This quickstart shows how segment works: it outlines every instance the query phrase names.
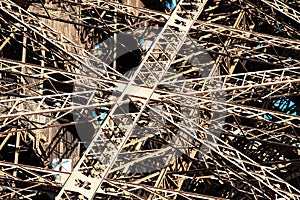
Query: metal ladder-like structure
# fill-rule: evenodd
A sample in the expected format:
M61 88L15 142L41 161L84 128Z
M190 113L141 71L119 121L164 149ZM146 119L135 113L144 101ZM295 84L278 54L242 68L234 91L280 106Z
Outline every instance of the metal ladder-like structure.
M129 82L108 115L106 119L88 147L86 151L76 166L60 192L56 199L60 199L70 191L77 192L83 195L88 199L92 199L98 189L102 185L104 178L108 176L109 171L114 165L116 160L133 131L146 106L154 92L172 63L184 42L191 27L202 11L207 1L208 0L180 0L178 4L165 25L160 32L143 60L134 73ZM143 97L142 105L139 111L132 120L132 114L123 111L120 112L121 103L132 88L131 85L139 83L145 86L151 87ZM121 137L107 138L110 132L118 128L121 133ZM100 175L96 177L88 176L86 171L90 171L92 168L97 170ZM99 161L101 165L96 167L91 165L86 161L92 158ZM77 183L85 183L85 186Z
M298 176L297 160L292 160L289 154L296 154L299 158L299 103L293 98L298 96L300 79L299 57L290 55L300 49L300 41L294 38L268 34L252 27L247 30L238 24L247 24L247 19L238 17L233 27L205 19L205 13L214 14L210 6L205 6L206 12L199 18L204 21L194 21L206 2L182 1L171 15L147 9L102 0L79 3L72 1L62 1L65 5L57 8L65 12L61 19L56 14L56 8L48 11L52 20L63 20L69 23L92 18L96 21L102 18L107 10L114 8L117 15L130 17L129 9L139 13L140 20L132 22L142 24L150 21L157 25L167 23L157 37L142 63L131 77L126 77L106 65L87 51L44 23L38 18L10 1L2 0L0 4L0 12L1 31L6 31L11 40L17 40L13 34L23 36L18 42L26 47L26 38L39 56L40 65L0 57L0 73L17 76L19 80L30 80L24 82L1 79L0 90L0 107L2 111L0 118L0 129L2 136L6 136L1 145L0 150L12 134L18 132L43 131L55 126L62 127L67 124L57 124L66 114L74 112L79 113L84 112L89 116L76 122L67 121L71 124L97 121L89 113L91 109L98 109L103 106L112 106L112 110L101 127L97 124L94 139L72 173L68 173L14 163L0 161L1 175L0 180L9 183L1 185L3 189L0 198L14 198L32 199L42 191L52 190L52 197L61 191L57 199L89 199L96 198L125 197L139 199L211 199L232 198L228 194L235 198L247 196L251 199L300 199L300 191L293 179ZM226 75L186 77L182 80L169 69L188 32L203 47L211 54L238 59L247 71L240 70L240 66ZM272 13L279 12L298 23L299 12L288 6L293 4L278 1L264 0L253 2L243 0L239 13L244 10L263 13L267 20L275 20L264 9L269 8ZM51 89L41 86L46 80L63 84L73 84L86 90L69 92L59 92L49 95L44 93ZM170 136L182 140L184 145L170 148L170 144L160 147L147 145L153 138L166 139L165 135L160 136L167 128L172 128ZM148 170L161 158L172 162L148 173L134 171L136 166ZM64 61L64 69L58 69L51 65L39 50L51 55L53 59ZM113 92L114 100L95 95L95 83L99 84L99 91ZM138 109L129 113L124 109L131 100ZM172 150L182 151L183 156L173 159ZM90 13L75 13L78 9L91 9ZM285 24L286 31L294 35L292 26ZM285 51L278 51L279 55L267 50L271 47ZM101 11L98 16L89 16L95 9ZM100 68L94 68L88 61L96 61ZM131 27L131 22L122 20L121 25ZM273 27L275 32L281 21L274 21ZM89 27L94 27L93 20L85 20ZM252 68L251 60L259 63L257 68ZM268 63L272 68L262 67L260 63ZM145 130L141 130L141 121L145 121ZM211 193L205 192L205 187L213 188ZM85 104L71 99L85 99ZM279 99L284 106L284 110L279 109ZM66 5L74 7L68 11L64 10ZM187 118L187 113L200 112ZM10 40L2 35L4 43ZM256 9L257 4L266 7ZM227 190L223 187L231 186L232 190ZM215 62L224 65L221 59ZM219 94L222 98L211 98ZM42 122L40 116L48 119ZM122 80L115 80L116 75ZM117 93L112 85L117 86ZM63 81L60 77L68 78ZM188 156L188 161L184 160Z

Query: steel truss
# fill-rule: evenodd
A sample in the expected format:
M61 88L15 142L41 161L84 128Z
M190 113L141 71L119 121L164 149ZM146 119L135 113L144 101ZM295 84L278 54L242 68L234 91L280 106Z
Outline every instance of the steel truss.
M300 45L300 8L296 1L265 0L249 1L232 1L180 0L173 11L161 12L155 7L148 8L135 6L133 1L65 1L31 2L28 10L11 1L3 0L0 4L1 45L0 72L0 131L1 135L0 154L4 159L13 140L13 158L8 162L0 161L1 199L44 199L45 195L51 199L215 199L300 199L299 157L300 153L299 131ZM94 54L96 44L101 44L108 36L114 38L115 46L118 42L117 33L151 26L162 28L155 35L150 48L140 52L140 65L130 74L123 73L115 56L116 48L101 47L107 54L101 57ZM62 145L66 147L64 151L60 150L60 167L64 158L73 158L72 173L48 169L53 150ZM36 156L42 164L29 166L24 164L21 157L23 151ZM81 41L66 37L60 26L52 27L53 23L69 25ZM88 125L88 137L80 138L79 129L83 125ZM212 59L195 64L192 59L208 54ZM91 115L92 111L105 113L104 119L99 115ZM51 138L49 132L57 132L57 137Z

